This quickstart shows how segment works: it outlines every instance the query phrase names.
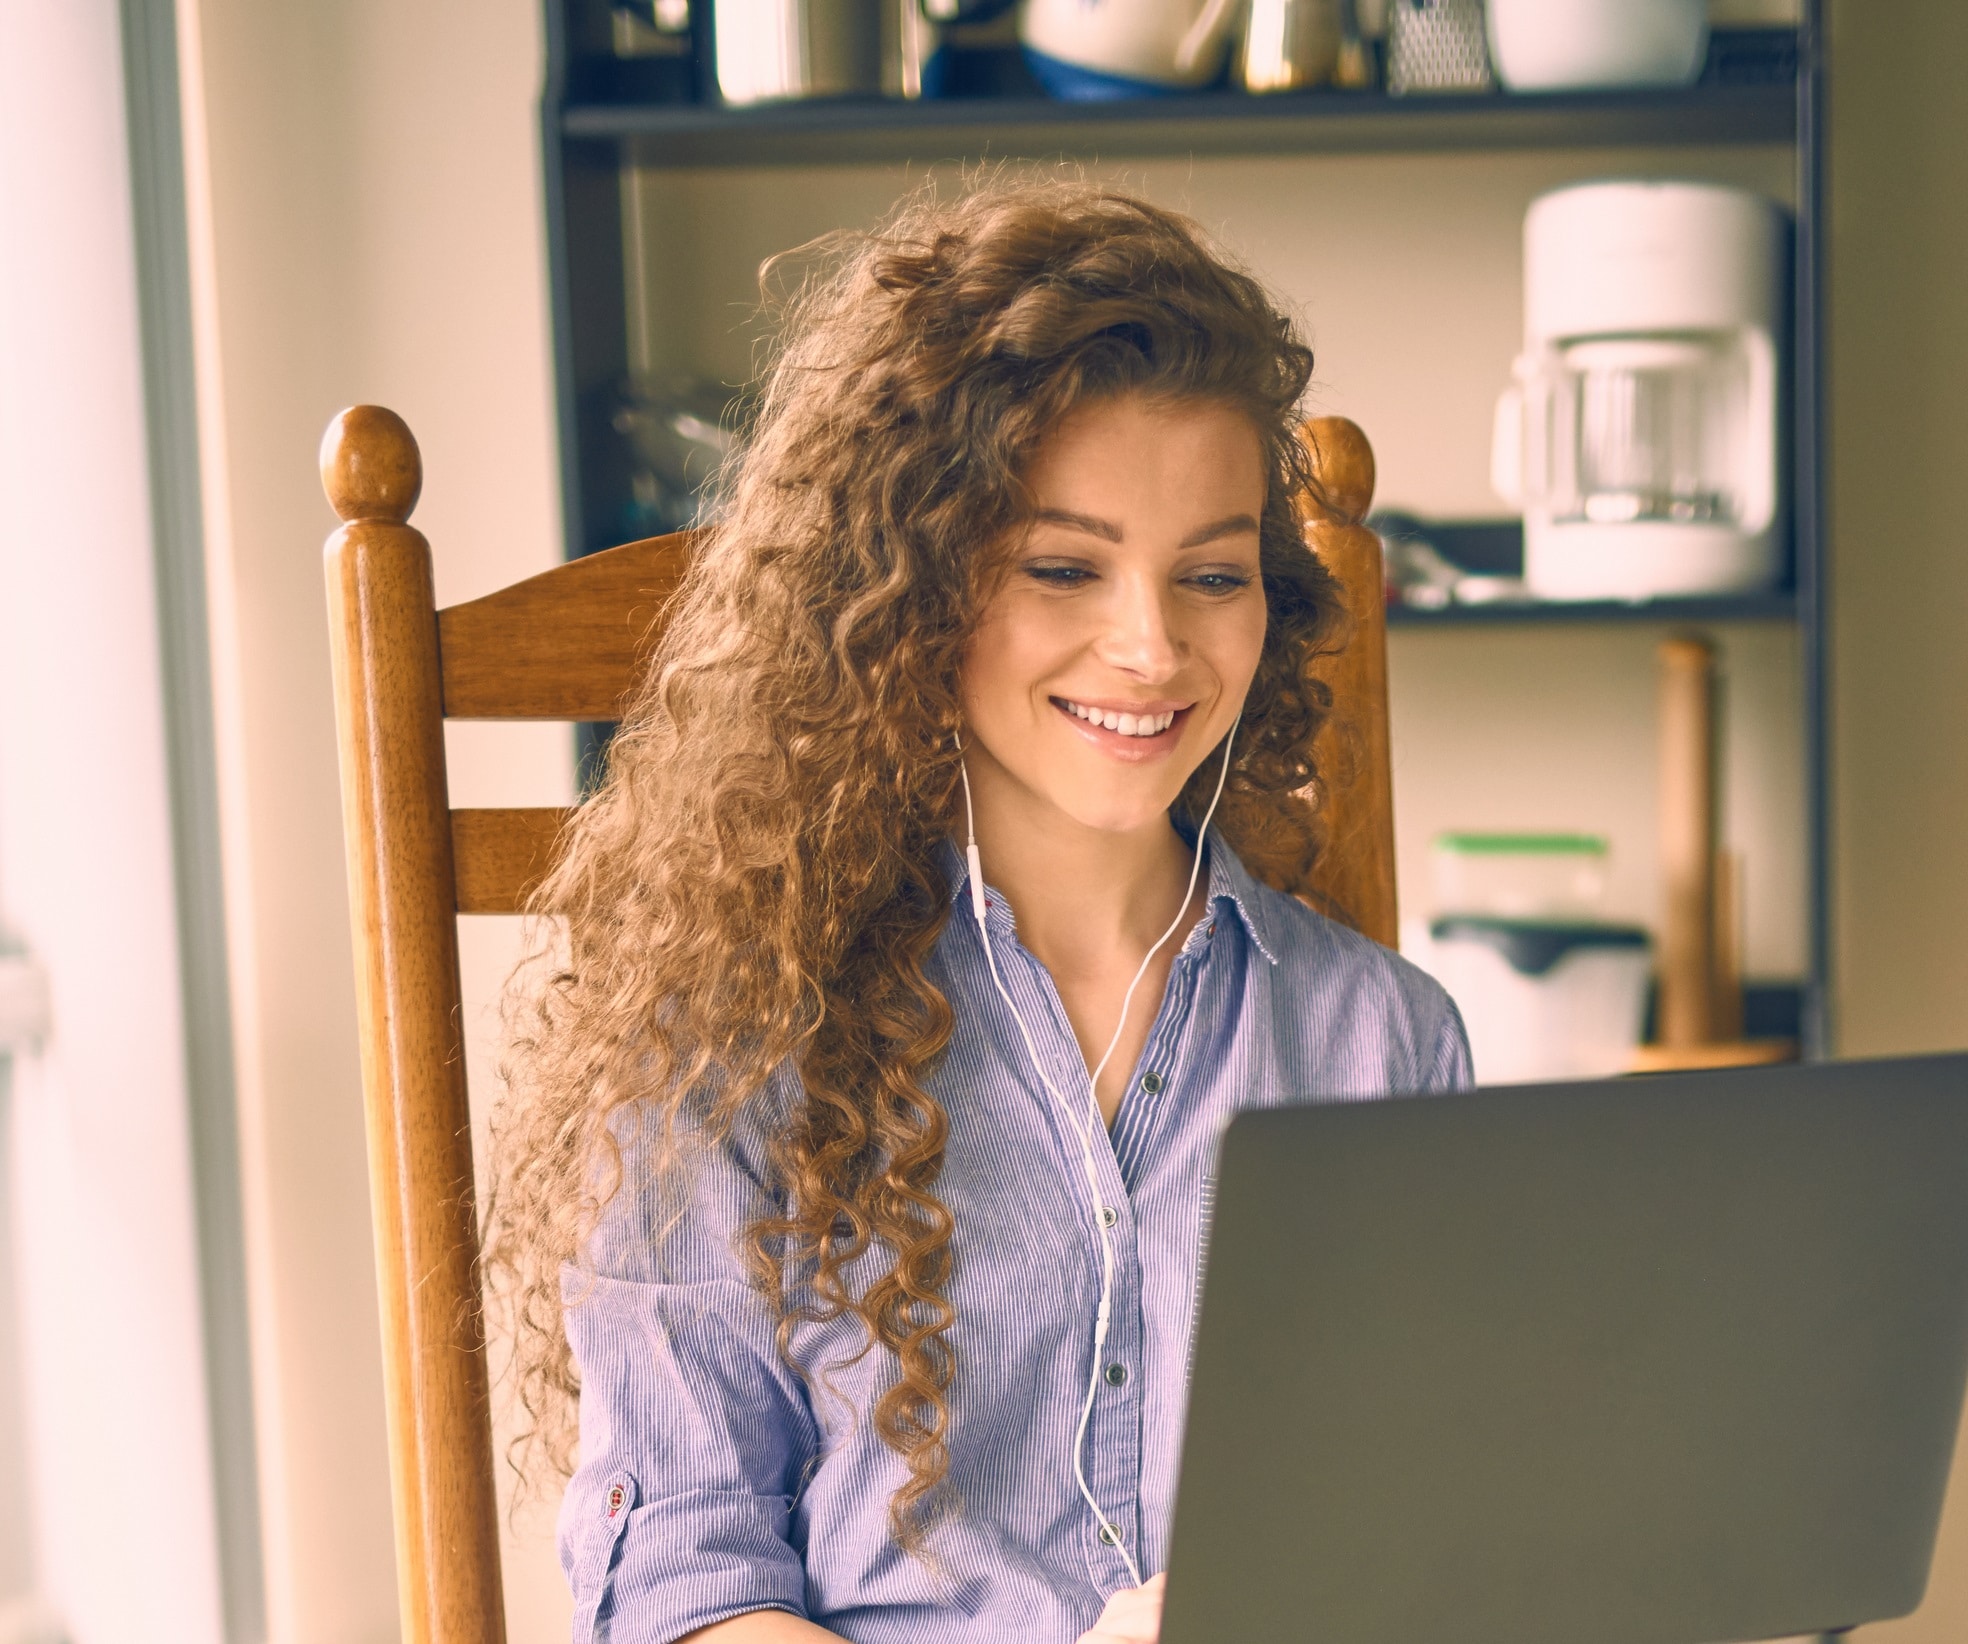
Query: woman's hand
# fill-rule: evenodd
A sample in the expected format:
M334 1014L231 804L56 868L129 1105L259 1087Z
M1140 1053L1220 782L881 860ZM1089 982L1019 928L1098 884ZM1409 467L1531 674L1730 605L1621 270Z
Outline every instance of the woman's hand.
M1139 1588L1121 1591L1111 1597L1094 1627L1080 1638L1077 1644L1158 1644L1166 1573L1157 1573Z

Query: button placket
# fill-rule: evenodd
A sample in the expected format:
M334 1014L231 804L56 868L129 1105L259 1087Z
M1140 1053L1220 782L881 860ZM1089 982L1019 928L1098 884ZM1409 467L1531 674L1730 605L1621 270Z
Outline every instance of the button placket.
M1112 1135L1112 1154L1103 1149L1102 1173L1111 1165L1123 1185L1108 1201L1102 1212L1114 1211L1115 1284L1108 1336L1103 1346L1088 1433L1087 1478L1107 1518L1121 1533L1130 1554L1139 1558L1142 1530L1143 1407L1145 1391L1141 1376L1144 1329L1138 1230L1126 1184L1128 1175L1174 1108L1159 1098L1175 1089L1178 1071L1187 1053L1186 1036L1208 974L1207 949L1200 940L1177 957L1168 994L1149 1035L1142 1062ZM1118 1550L1105 1540L1089 1512L1086 1545L1091 1569L1111 1571L1110 1580L1124 1584L1128 1573Z
M999 976L1032 1040L1032 1048L1044 1062L1043 1072L1059 1095L1057 1102L1031 1064L1023 1036L1009 1019L1005 1025L1011 1051L1011 1074L1040 1103L1057 1144L1056 1159L1073 1202L1084 1207L1084 1174L1072 1120L1058 1109L1060 1101L1069 1105L1085 1095L1085 1065L1049 973L1019 940L1009 904L995 892L987 892L987 919ZM1099 1264L1097 1247L1088 1251L1086 1267L1097 1292ZM1097 1168L1103 1154L1111 1157L1111 1146L1094 1145ZM994 987L989 990L1001 1010L1005 1007Z
M1140 1378L1126 1367L1139 1365L1143 1330L1139 1251L1126 1182L1114 1149L1121 1138L1100 1125L1093 1149L1099 1188L1099 1220L1113 1245L1115 1264L1109 1328L1097 1366L1100 1378L1085 1440L1084 1464L1088 1483L1100 1507L1131 1553L1140 1545L1142 1447ZM1085 1063L1049 972L1018 940L1009 906L992 894L987 918L1002 980L1012 996L1061 1099L1070 1103L1085 1096ZM1087 1215L1084 1174L1072 1125L1026 1065L1020 1078L1043 1104L1081 1215ZM1149 1038L1152 1045L1173 1045L1179 1038L1194 998L1193 955L1177 955L1177 976ZM1128 1567L1113 1544L1102 1545L1098 1523L1090 1512L1085 1516L1089 1565L1109 1591L1126 1584ZM1100 1258L1097 1238L1088 1237L1085 1270L1097 1294ZM1083 1343L1085 1375L1096 1374L1090 1321ZM1107 1380L1108 1369L1123 1366L1119 1384ZM1008 1025L1015 1046L1023 1048L1015 1026Z
M1166 999L1143 1049L1143 1070L1135 1077L1117 1119L1112 1140L1125 1179L1132 1179L1147 1142L1162 1125L1167 1105L1159 1099L1173 1087L1188 1025L1192 1019L1202 980L1200 953L1186 948L1176 958Z
M1131 1369L1140 1363L1142 1331L1138 1230L1113 1155L1103 1150L1098 1165L1103 1178L1103 1220L1112 1212L1109 1236L1116 1257L1109 1330L1098 1361L1098 1384L1087 1432L1086 1472L1091 1489L1110 1522L1120 1530L1130 1551L1139 1545L1142 1452L1140 1379ZM1088 1514L1089 1557L1114 1565L1117 1580L1125 1582L1126 1568L1111 1544L1100 1546L1096 1525Z

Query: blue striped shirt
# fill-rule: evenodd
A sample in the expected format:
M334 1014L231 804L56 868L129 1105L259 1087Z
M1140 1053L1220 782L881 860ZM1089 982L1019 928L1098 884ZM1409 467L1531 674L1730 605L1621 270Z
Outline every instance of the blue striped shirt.
M932 974L955 1010L954 1040L929 1084L951 1121L938 1193L955 1218L949 1478L957 1505L914 1557L890 1541L886 1512L906 1472L866 1417L894 1376L888 1354L868 1351L853 1319L797 1325L789 1345L803 1377L776 1350L772 1309L749 1285L735 1244L769 1197L759 1151L739 1135L693 1169L680 1216L631 1170L567 1290L566 1328L581 1373L581 1463L561 1507L560 1552L574 1592L576 1643L660 1644L749 1610L782 1608L862 1644L1001 1639L1071 1644L1129 1577L1073 1483L1072 1442L1092 1363L1100 1258L1077 1140L1035 1076L1016 1027L989 979L959 856L950 853L955 911L933 955ZM1468 1085L1471 1065L1461 1021L1440 986L1393 954L1254 880L1219 839L1210 842L1207 907L1176 956L1163 1001L1097 1164L1117 1257L1110 1329L1084 1456L1088 1479L1103 1509L1151 1574L1166 1556L1216 1136L1231 1112L1299 1100L1349 1100ZM987 914L1002 976L1062 1092L1085 1091L1086 1066L1049 975L1018 941L1010 907L992 891Z

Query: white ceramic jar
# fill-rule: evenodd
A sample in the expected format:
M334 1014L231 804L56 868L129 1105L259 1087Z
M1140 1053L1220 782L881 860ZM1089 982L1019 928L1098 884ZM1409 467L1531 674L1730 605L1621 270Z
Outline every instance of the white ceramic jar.
M1195 89L1213 82L1221 72L1232 28L1243 12L1239 0L1024 0L1020 7L1019 34L1027 65L1049 95L1070 100L1096 100Z
M1708 29L1708 0L1488 0L1488 34L1493 67L1505 88L1514 91L1689 85L1699 77L1705 60Z

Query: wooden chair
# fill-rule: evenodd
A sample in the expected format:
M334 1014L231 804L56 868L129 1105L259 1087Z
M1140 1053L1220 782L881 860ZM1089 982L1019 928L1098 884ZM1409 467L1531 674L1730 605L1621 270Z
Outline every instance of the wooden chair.
M653 538L573 561L477 600L437 610L429 545L407 522L422 488L419 452L407 425L388 409L358 405L332 420L320 449L324 488L343 524L327 541L326 560L380 1295L404 1644L497 1644L505 1635L455 920L462 914L514 913L548 865L564 811L452 809L448 799L442 726L445 719L607 721L616 718L688 559L688 537ZM1310 526L1314 543L1348 588L1353 638L1330 669L1352 776L1329 800L1329 845L1306 895L1390 946L1396 934L1383 604L1378 541L1356 523L1372 497L1373 454L1353 424L1330 418L1308 428L1332 507Z

